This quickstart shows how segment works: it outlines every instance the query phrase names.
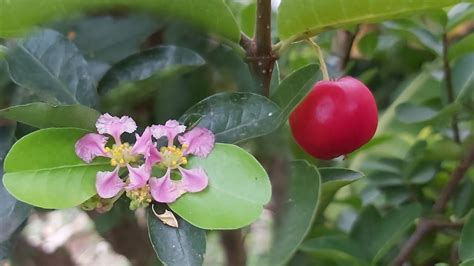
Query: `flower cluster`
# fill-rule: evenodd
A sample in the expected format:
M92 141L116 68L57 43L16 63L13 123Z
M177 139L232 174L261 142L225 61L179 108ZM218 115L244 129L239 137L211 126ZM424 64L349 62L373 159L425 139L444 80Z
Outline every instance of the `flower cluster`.
M198 192L204 190L208 184L208 176L201 167L190 169L183 168L187 163L187 156L192 155L205 157L213 150L215 138L212 132L205 128L196 127L185 133L186 127L173 120L167 121L165 125L154 125L145 129L142 135L135 134L136 142L132 145L126 142L122 142L121 137L123 133L134 133L138 127L132 118L126 116L116 117L106 114L99 117L96 123L98 133L88 133L77 142L75 146L76 154L87 163L91 163L94 158L99 156L110 158L110 164L116 168L110 172L98 172L96 178L96 189L99 197L105 199L115 198L124 191L132 201L131 208L146 207L153 199L158 202L169 203L173 202L183 194L187 192ZM167 138L167 145L158 149L157 144L153 139L157 139ZM159 172L165 174L159 178L152 176ZM113 138L114 144L108 144L109 136ZM179 173L180 178L175 178L174 173ZM175 146L176 139L181 146ZM123 180L120 176L127 177Z

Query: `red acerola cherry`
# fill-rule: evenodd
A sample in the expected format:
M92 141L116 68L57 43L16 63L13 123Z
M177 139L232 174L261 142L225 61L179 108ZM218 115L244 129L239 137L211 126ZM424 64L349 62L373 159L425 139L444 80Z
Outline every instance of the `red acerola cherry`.
M351 77L344 77L335 81L319 81L310 92L294 110L291 114L289 120L292 133L296 141L306 152L319 159L329 160L342 155L347 155L367 143L374 136L378 122L378 114L375 100L371 92L363 83L356 79Z

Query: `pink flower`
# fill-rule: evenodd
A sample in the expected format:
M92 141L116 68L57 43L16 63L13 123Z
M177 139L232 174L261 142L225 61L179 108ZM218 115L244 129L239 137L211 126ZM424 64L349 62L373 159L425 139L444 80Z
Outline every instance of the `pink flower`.
M163 125L152 126L152 133L155 138L167 137L169 146L160 148L160 154L162 159L159 163L160 166L166 169L166 173L160 178L152 177L149 181L150 191L152 196L156 201L164 203L169 203L173 202L183 194L187 192L199 192L205 189L208 184L208 176L201 167L193 169L186 169L180 166L187 164L187 159L185 156L191 154L202 157L206 157L212 150L214 146L215 138L213 133L207 129L198 127L191 130L183 135L178 137L179 142L183 145L180 148L173 145L176 136L185 131L186 127L173 120L169 120ZM180 173L182 179L178 180L171 179L171 173L176 170Z
M98 172L96 178L96 188L98 195L102 198L112 198L125 188L126 190L140 188L146 185L151 174L152 165L160 161L161 157L152 142L151 132L150 128L146 128L141 137L136 133L136 142L132 147L127 143L122 143L120 138L123 133L133 133L137 127L133 119L127 116L124 116L120 118L112 116L109 114L104 114L99 117L96 124L97 130L100 134L92 133L88 133L77 142L75 146L76 154L83 160L88 163L98 156L111 158L110 164L116 168L111 172ZM120 168L128 168L129 178L129 182L128 186L120 177L119 174ZM108 134L116 141L111 147L106 147L108 137L102 134ZM138 167L131 166L136 164L142 155L145 160L145 164Z
M110 158L110 164L116 168L110 172L98 172L96 176L96 189L99 197L105 199L117 197L125 188L126 194L131 200L131 209L148 206L152 199L164 203L171 203L185 193L190 192L198 192L204 190L208 184L208 177L203 168L186 169L182 167L188 163L186 156L191 155L205 157L213 150L215 139L214 134L207 129L197 127L185 133L186 127L173 120L169 120L163 125L154 125L145 129L142 135L135 134L136 141L133 146L127 143L122 143L121 138L122 133L134 133L137 127L132 118L126 116L116 117L106 114L99 116L96 125L98 133L88 133L78 141L75 146L76 153L84 162L91 163L97 156ZM157 139L164 137L168 139L168 145L158 150L153 142L153 137ZM167 171L162 178L151 177L154 166ZM180 181L171 179L173 172L178 172L181 177ZM112 137L115 143L107 147L108 135ZM124 182L119 174L128 173L128 181ZM177 136L181 147L176 147L174 143Z

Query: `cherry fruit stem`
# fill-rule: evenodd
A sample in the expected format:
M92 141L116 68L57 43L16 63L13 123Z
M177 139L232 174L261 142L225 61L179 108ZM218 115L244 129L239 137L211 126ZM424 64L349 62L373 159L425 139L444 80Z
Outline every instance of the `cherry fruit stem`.
M323 79L329 81L330 79L326 63L325 62L323 54L321 49L319 45L312 40L310 39L306 39L307 42L312 46L316 53L319 59L320 64L320 68L322 72L323 76Z

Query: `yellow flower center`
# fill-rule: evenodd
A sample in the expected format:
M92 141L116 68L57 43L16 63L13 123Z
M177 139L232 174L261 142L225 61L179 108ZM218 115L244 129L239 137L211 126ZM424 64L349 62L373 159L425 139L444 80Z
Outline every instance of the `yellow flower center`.
M132 149L128 143L124 143L119 145L115 144L111 147L113 148L106 147L105 150L109 155L111 158L110 164L113 166L117 166L124 167L129 163L131 162L135 162L138 160L137 156L133 156L131 153Z
M126 192L127 197L131 199L130 208L130 209L134 210L140 208L146 208L152 201L152 197L150 193L150 188L148 184L147 183L144 187L132 190Z
M160 163L160 165L166 168L176 169L178 166L187 164L187 158L183 156L183 151L188 147L185 143L181 148L177 148L176 146L161 147L160 151L162 155L163 159Z

